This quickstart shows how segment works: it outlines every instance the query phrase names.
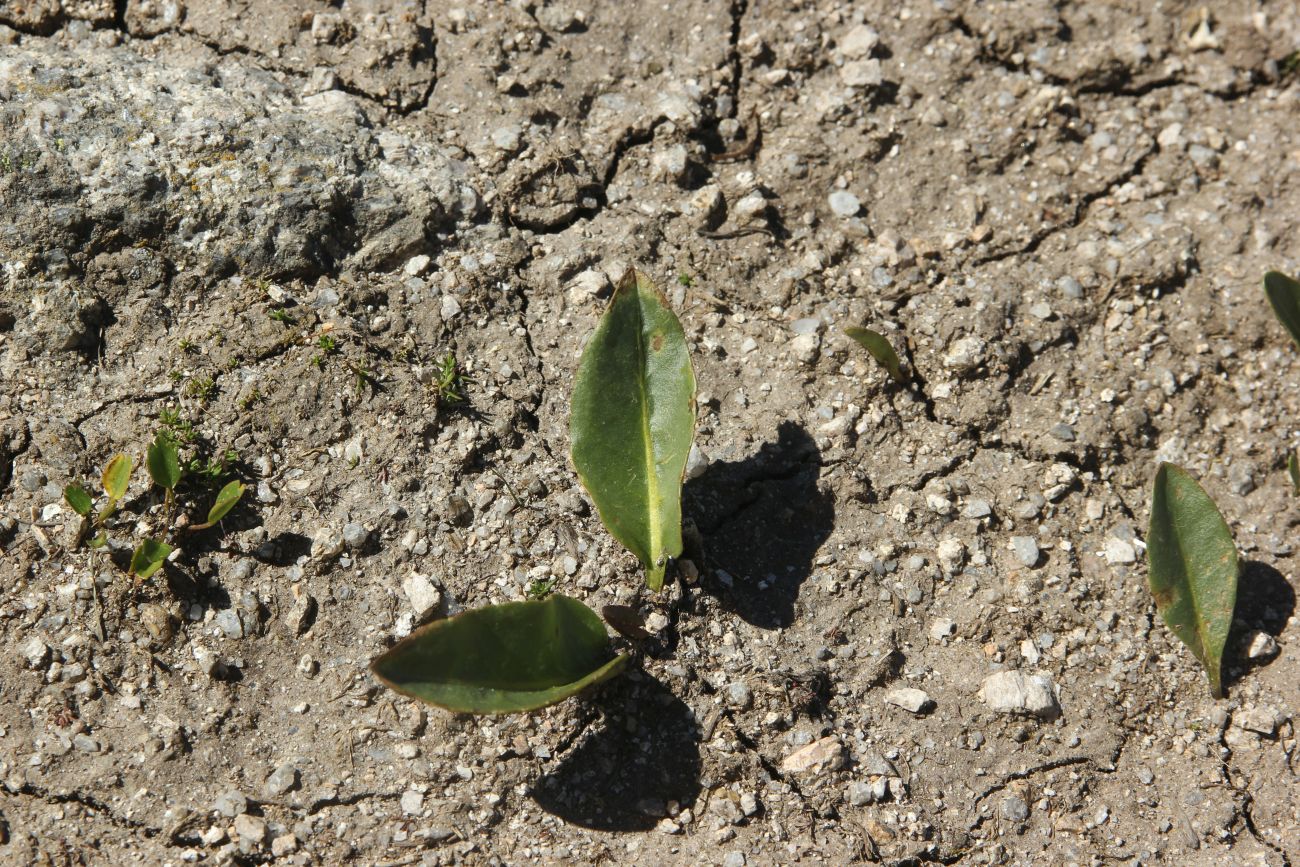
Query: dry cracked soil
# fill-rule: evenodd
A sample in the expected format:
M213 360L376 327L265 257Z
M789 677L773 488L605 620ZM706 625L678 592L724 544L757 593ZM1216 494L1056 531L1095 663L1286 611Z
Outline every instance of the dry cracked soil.
M1300 855L1300 789L1294 768L1300 664L1294 608L1299 508L1284 466L1300 439L1300 355L1270 314L1259 284L1265 270L1300 271L1300 9L1295 2L864 0L441 3L434 0L0 0L0 640L13 651L0 658L0 863L34 864L1113 864L1293 866ZM697 452L685 493L687 556L664 594L645 592L636 563L602 529L568 461L567 407L578 357L617 276L635 265L662 284L684 323L700 382ZM380 687L366 663L426 619L522 596L538 581L599 606L633 605L651 628L631 671L590 694L531 715L476 719L425 708ZM1211 699L1200 666L1161 623L1146 587L1145 530L1151 479L1161 459L1186 466L1219 502L1244 559L1224 700ZM120 566L135 538L160 528L164 507L137 472L105 550L90 552L61 493L121 452L138 456L164 425L185 443L184 520L199 521L217 482L243 478L250 493L219 529L189 534L161 573L136 588ZM898 387L841 330L855 324L888 334L911 375Z

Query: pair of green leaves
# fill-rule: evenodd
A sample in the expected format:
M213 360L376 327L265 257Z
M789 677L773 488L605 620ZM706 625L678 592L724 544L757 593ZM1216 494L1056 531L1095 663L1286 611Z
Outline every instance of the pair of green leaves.
M683 329L663 294L645 276L633 271L624 277L582 355L571 403L572 459L608 531L641 561L651 590L662 588L670 561L682 552L681 495L684 471L694 434L696 384ZM531 710L558 702L621 671L628 657L610 657L609 640L601 619L583 603L559 594L547 598L486 607L425 626L371 663L375 675L397 692L461 713L505 713Z

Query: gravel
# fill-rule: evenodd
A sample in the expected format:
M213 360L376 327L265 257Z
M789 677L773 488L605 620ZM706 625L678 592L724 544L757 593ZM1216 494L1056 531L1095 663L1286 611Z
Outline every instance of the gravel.
M1010 546L1017 560L1026 567L1034 567L1040 559L1040 551L1036 538L1028 536L1012 536L1010 540Z
M885 703L899 707L912 713L920 715L933 708L934 703L930 696L922 690L914 688L899 688L887 692L883 699Z
M829 194L828 203L831 211L838 216L848 218L857 215L861 209L861 203L857 196L847 191L841 190Z
M986 678L978 694L980 698L990 709L1001 713L1030 715L1045 719L1052 719L1060 715L1060 710L1051 678L1045 674L1028 675L1013 671L997 672Z

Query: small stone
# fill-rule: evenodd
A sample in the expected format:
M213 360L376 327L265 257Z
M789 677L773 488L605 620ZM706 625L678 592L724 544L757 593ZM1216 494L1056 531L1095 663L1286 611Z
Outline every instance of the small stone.
M743 792L740 796L739 803L742 814L750 818L759 812L759 803L756 796L753 792Z
M870 26L863 24L858 24L849 30L839 45L841 53L847 58L856 59L869 56L878 44L880 39L878 32Z
M241 793L235 790L228 790L217 797L212 808L219 814L229 818L233 818L246 812L248 804L247 798Z
M403 590L417 618L423 618L440 606L442 601L442 594L439 588L426 576L417 572L412 572L402 583Z
M1028 311L1030 315L1040 320L1046 321L1052 317L1053 312L1049 304L1043 301L1039 301L1030 306Z
M569 302L576 306L593 301L609 288L609 278L603 270L589 269L577 274L568 285L566 292Z
M431 262L431 258L425 254L418 254L408 259L403 268L405 274L410 277L418 277L427 271Z
M901 688L892 690L885 694L884 699L885 703L899 707L911 713L920 715L933 708L934 703L928 694L922 690L914 688Z
M1010 540L1010 546L1018 561L1028 568L1037 564L1040 556L1040 551L1036 540L1029 536L1012 536Z
M1076 438L1076 434L1074 429L1070 424L1060 423L1055 425L1049 430L1049 434L1058 440L1064 442L1074 442Z
M980 499L970 499L966 504L962 511L963 516L970 519L977 519L988 517L991 513L991 506L986 500Z
M859 807L870 805L876 801L871 784L864 782L854 782L848 788L846 794L846 799L852 806Z
M767 199L758 191L745 196L735 203L732 209L733 216L737 224L742 225L750 224L761 221L765 218L768 207Z
M682 833L682 827L672 819L665 817L658 822L655 829L662 833L668 835L676 835Z
M817 772L824 770L838 770L845 762L845 749L836 736L827 736L797 750L784 758L781 765L781 771L790 773Z
M792 351L797 360L804 364L810 365L815 363L819 355L820 345L820 337L817 333L799 335L792 339L789 344Z
M730 852L722 859L722 867L746 867L746 859L743 853L739 852Z
M993 711L1011 714L1026 714L1050 720L1060 715L1060 709L1056 699L1053 683L1047 674L1026 675L1015 671L1002 671L987 677L977 695Z
M460 304L456 298L450 294L442 295L440 310L441 317L444 322L449 321L460 315L462 309Z
M314 597L295 586L295 600L285 618L285 625L293 636L298 636L304 633L316 612L317 604Z
M880 60L875 59L850 61L843 64L839 71L841 79L845 85L856 88L865 87L876 87L883 83L883 74Z
M30 668L37 669L44 668L49 660L51 653L49 646L39 636L32 636L20 646L19 652Z
M823 323L819 318L813 317L804 317L796 320L792 322L790 327L792 332L797 335L812 334L820 332L823 327Z
M1063 296L1070 299L1077 299L1081 298L1083 294L1081 285L1078 280L1071 276L1066 275L1059 278L1056 282L1056 286Z
M228 608L220 611L214 617L213 622L228 639L239 639L244 637L243 625L236 610Z
M828 203L832 212L841 217L848 218L857 215L861 209L861 202L857 196L845 190L837 190L829 195Z
M1134 563L1137 557L1135 546L1129 541L1113 537L1109 537L1104 544L1103 555L1107 562L1112 565L1129 564Z
M1265 707L1249 706L1242 709L1233 714L1232 723L1239 728L1268 737L1274 736L1278 723L1276 712L1272 709Z
M278 797L292 790L299 784L299 771L291 764L282 764L269 775L264 784L263 791L267 797Z
M727 696L728 702L731 706L742 710L747 709L752 705L753 699L753 694L751 688L746 684L742 682L732 682L727 689Z
M966 547L959 539L951 538L944 538L937 547L937 554L940 565L945 573L952 573L960 569L965 559L966 553Z
M681 144L675 144L657 152L651 157L652 171L652 176L659 180L666 180L679 183L686 179L688 171L687 149Z
M648 615L645 620L645 629L653 634L658 634L668 627L670 622L667 616L660 612L656 611Z
M1004 799L1000 806L1000 813L1005 820L1016 823L1025 822L1029 816L1029 805L1019 797L1012 795Z
M311 549L311 558L320 561L328 561L338 558L345 549L345 544L341 535L327 528L322 528L313 538Z
M235 818L234 825L236 835L242 840L255 845L260 844L264 841L267 831L266 822L262 818L245 813L239 815Z
M507 125L499 127L492 131L491 138L493 145L498 149L505 152L513 152L519 148L521 139L521 128L516 125Z
M344 544L350 548L357 549L364 546L370 536L370 531L360 524L355 522L345 524L342 531L342 536Z
M95 753L100 751L101 747L100 743L94 738L83 733L78 733L72 737L73 746L78 750L84 752Z
M404 814L409 815L418 815L424 810L424 795L420 792L413 789L409 789L402 794L400 801L400 805Z
M700 477L708 469L709 463L709 459L697 444L692 444L691 448L688 454L684 476L685 480L692 480Z
M1249 659L1256 660L1270 658L1278 654L1279 646L1274 637L1266 632L1257 630L1248 634L1243 643L1245 650L1245 656Z
M281 858L296 851L299 844L296 835L291 833L278 836L273 839L271 845L271 851L273 856L277 858Z
M977 336L971 335L957 340L952 343L943 357L942 362L945 367L958 373L967 373L978 367L984 362L987 345L985 341Z
M940 618L933 621L929 630L929 635L932 641L939 642L951 637L956 633L956 624L950 619L944 618Z

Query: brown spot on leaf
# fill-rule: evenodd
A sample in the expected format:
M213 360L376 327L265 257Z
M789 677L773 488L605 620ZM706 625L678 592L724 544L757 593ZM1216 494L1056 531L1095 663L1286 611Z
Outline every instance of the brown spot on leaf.
M657 352L662 349L664 341L664 335L660 333L657 333L653 335L651 343L652 350Z

